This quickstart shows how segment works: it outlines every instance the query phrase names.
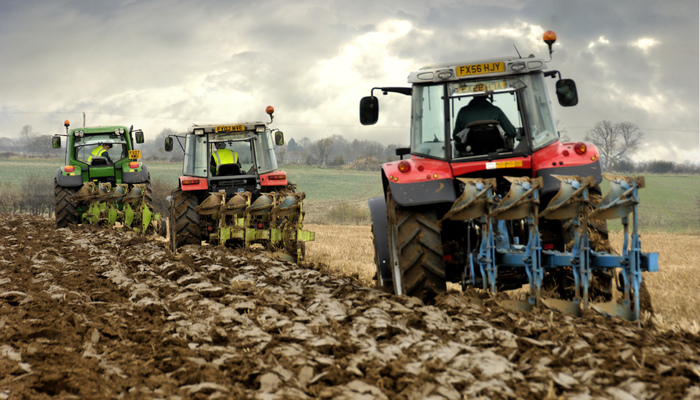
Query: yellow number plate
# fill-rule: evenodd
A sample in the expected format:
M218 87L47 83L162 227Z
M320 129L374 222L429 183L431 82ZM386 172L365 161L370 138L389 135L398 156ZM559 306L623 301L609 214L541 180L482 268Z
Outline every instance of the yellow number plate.
M477 75L498 72L504 72L505 70L504 62L494 62L490 63L475 64L456 67L456 72L457 76Z
M515 161L493 162L489 162L485 163L486 169L492 169L511 168L515 168L522 167L523 165L522 161L518 160L519 161Z
M221 132L240 131L244 131L245 129L245 125L226 125L224 126L216 126L215 128L215 132Z
M140 150L129 150L129 159L136 160L140 159L141 157L141 155Z

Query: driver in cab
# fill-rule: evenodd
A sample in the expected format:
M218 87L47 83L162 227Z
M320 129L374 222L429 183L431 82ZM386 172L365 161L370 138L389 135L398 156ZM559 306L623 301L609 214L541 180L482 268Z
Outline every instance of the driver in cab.
M455 135L463 130L469 123L484 120L494 120L498 121L508 138L514 138L516 135L516 130L503 111L498 107L492 104L488 99L488 95L477 95L467 105L461 108L457 116L454 131Z
M225 167L226 166L237 166L238 168L232 167L238 170L229 174L240 174L240 165L237 152L227 149L225 143L219 142L215 144L216 150L212 153L211 164L212 173L219 176L223 170L231 167ZM230 173L224 173L227 175Z
M87 163L91 165L94 157L101 157L105 159L107 164L111 164L113 163L108 153L108 151L112 148L112 144L108 143L104 143L94 148L87 160Z

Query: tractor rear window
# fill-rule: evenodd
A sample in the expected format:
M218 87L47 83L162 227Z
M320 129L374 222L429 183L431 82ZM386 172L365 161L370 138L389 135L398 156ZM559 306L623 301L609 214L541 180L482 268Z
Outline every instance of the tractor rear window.
M111 133L87 135L83 137L76 137L74 147L74 156L76 160L83 162L90 166L111 165L121 160L126 157L126 142L123 136Z

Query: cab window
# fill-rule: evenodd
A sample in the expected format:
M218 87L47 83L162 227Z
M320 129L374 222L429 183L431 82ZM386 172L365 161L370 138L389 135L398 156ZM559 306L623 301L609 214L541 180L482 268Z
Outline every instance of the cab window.
M413 116L411 138L411 146L412 154L416 154L433 158L446 158L445 141L444 94L444 85L430 85L428 86L418 86L413 88L412 114Z

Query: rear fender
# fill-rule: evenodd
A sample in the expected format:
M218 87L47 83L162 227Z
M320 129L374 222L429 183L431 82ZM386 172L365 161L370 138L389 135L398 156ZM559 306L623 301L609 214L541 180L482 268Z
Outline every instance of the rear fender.
M260 186L285 186L288 184L286 172L284 171L275 171L270 173L260 174Z
M59 186L66 187L79 187L83 185L82 170L80 166L75 166L75 170L72 172L66 172L64 167L59 167L56 171L56 182Z
M583 142L586 146L586 153L579 155L574 150L575 143L563 143L557 142L553 144L535 152L532 156L533 177L543 177L543 186L540 192L543 196L550 193L556 193L559 189L560 181L553 177L553 175L575 175L583 177L589 176L593 177L596 185L600 184L602 177L598 149L591 143L587 142Z
M402 206L414 206L438 203L453 203L457 197L455 192L452 171L448 162L437 160L414 157L410 159L387 163L382 166L382 173L385 190L389 187L396 202ZM409 167L405 173L399 170L400 162Z
M208 182L206 178L201 177L179 176L179 185L182 191L197 191L208 190Z
M147 167L145 164L138 162L139 166L137 168L133 168L129 167L129 163L122 165L122 182L125 183L134 184L146 182L150 178Z

